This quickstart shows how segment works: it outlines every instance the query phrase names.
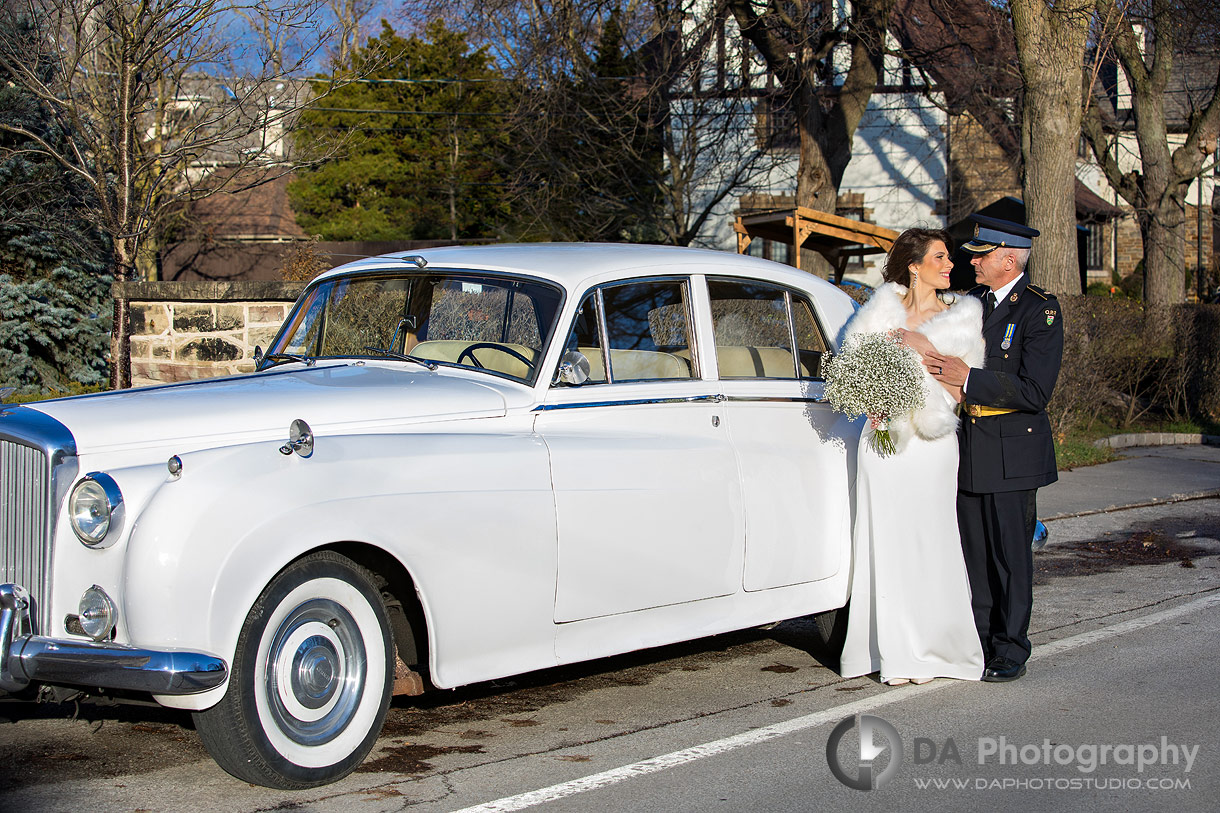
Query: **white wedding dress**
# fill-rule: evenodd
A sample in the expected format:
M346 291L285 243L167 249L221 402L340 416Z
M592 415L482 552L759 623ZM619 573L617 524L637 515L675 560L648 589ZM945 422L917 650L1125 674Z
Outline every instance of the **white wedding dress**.
M955 402L925 370L925 406L909 419L892 421L891 432L899 449L895 455L881 458L869 445L871 430L865 421L858 449L850 607L847 634L840 665L842 675L848 678L880 671L880 679L948 677L969 680L980 680L984 658L973 618L969 587L956 516L958 455ZM950 308L928 319L919 329L941 353L962 357L971 367L982 367L984 347L981 331L981 305L972 297L957 297ZM907 289L891 283L881 287L846 327L846 334L883 331L905 326L906 313L900 301Z

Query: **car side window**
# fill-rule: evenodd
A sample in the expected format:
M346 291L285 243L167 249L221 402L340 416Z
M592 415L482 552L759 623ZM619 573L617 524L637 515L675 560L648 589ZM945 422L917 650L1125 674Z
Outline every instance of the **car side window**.
M800 369L800 378L821 380L821 359L830 351L829 345L820 327L810 302L797 294L790 294Z
M674 280L632 282L604 286L587 295L577 312L564 349L577 351L589 360L589 384L696 378L696 367L691 360L691 332L686 282Z
M601 363L602 345L599 324L599 293L595 291L586 296L576 312L572 328L565 344L565 351L578 351L590 360L589 378L583 383L588 384L606 383L605 366Z
M693 378L691 358L690 322L685 283L681 281L659 280L634 282L604 287L601 292L607 342L610 354L610 379L614 382Z
M791 290L771 283L738 280L710 279L708 285L720 379L813 379L819 377L821 357L828 347L808 299Z
M719 371L721 379L756 378L796 379L797 375L793 352L793 335L789 318L788 298L784 289L774 285L733 280L713 280L708 282Z

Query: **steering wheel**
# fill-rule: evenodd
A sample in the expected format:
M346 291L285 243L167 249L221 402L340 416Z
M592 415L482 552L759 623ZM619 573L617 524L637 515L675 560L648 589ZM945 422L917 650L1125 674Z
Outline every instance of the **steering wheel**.
M521 353L509 347L499 344L488 342L476 342L465 348L458 356L455 363L461 364L463 359L468 356L473 364L480 369L487 369L484 365L478 361L474 355L473 351L483 349L492 349L506 354L522 362L527 368L527 372L532 373L536 365Z

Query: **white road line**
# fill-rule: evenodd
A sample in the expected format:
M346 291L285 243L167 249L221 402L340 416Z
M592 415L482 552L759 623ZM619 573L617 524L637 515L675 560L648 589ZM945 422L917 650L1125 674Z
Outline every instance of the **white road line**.
M570 781L463 809L455 813L505 813L519 810L615 784L628 779L653 773L825 724L837 722L846 717L882 707L922 694L958 685L955 681L942 680L920 686L913 684L815 713ZM1220 603L1220 593L1214 593L1189 603L1036 647L1031 660L1037 661L1110 638L1168 621Z

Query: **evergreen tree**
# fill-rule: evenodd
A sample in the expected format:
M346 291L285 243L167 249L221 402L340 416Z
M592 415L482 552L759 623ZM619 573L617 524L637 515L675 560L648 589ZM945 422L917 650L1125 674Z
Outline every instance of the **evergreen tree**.
M464 35L435 20L426 27L423 37L401 38L385 21L380 35L352 54L353 69L369 77L334 92L302 116L297 132L298 143L311 144L342 136L348 139L340 157L312 170L300 171L288 190L299 224L308 232L329 240L451 239L493 236L508 207L499 169L507 136L502 113L504 90L486 49L470 50ZM367 72L367 60L385 59L379 67Z
M19 393L62 392L104 384L107 376L111 305L107 269L113 264L109 241L85 219L89 210L89 189L60 165L32 151L23 151L29 140L7 133L0 133L0 386L16 387ZM22 126L48 144L60 144L64 136L44 107L17 86L0 78L0 117Z

